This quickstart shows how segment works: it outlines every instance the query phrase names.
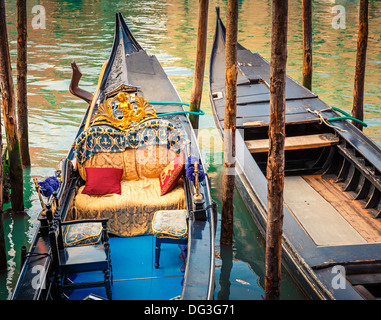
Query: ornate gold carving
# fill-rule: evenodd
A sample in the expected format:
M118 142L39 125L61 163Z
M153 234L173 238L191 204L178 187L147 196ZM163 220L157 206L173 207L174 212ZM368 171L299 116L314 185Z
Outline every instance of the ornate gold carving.
M113 97L118 94L118 93L122 91L125 92L129 93L130 92L137 92L138 90L138 88L133 86L122 84L116 89L110 92L106 93L106 97L109 98Z
M95 114L93 124L101 124L105 122L114 126L122 130L126 130L133 124L137 124L143 120L150 118L157 118L155 109L151 106L147 100L140 96L136 95L131 95L125 92L121 91L115 97L109 98L102 102ZM123 117L121 118L117 116L117 112L122 113Z

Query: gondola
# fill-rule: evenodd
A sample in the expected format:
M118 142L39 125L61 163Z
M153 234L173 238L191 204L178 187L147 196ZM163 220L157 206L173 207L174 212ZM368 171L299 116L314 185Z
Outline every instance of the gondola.
M216 208L210 194L210 184L193 130L181 99L155 56L148 55L132 35L121 14L117 12L114 40L110 56L103 66L95 93L90 93L77 87L81 74L77 66L73 63L73 75L70 92L88 102L88 107L68 155L59 164L57 172L59 188L49 195L43 194L42 183L36 183L43 207L39 219L39 224L29 251L23 254L20 274L11 300L127 300L212 299L214 288L214 245Z
M309 299L336 300L368 300L381 299L381 149L352 123L350 115L326 104L316 95L287 76L286 82L285 143L284 219L282 245L282 263ZM267 214L267 187L266 172L269 144L269 104L270 64L262 57L238 44L237 54L238 66L237 90L236 141L236 185L254 221L265 239ZM210 100L216 126L223 137L225 78L225 28L217 11L217 19L209 71Z

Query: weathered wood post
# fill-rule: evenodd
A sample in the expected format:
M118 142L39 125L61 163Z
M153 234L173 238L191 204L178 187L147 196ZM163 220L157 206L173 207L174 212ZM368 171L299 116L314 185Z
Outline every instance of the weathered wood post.
M272 0L272 28L271 51L270 78L270 102L269 149L267 166L268 194L268 209L266 239L265 278L265 300L280 300L281 260L282 235L283 231L283 199L284 177L284 149L285 127L285 96L286 74L287 50L287 30L288 0Z
M5 130L7 141L9 160L9 172L11 184L11 200L12 210L15 212L24 212L23 187L23 174L20 153L19 143L17 135L17 129L14 90L11 67L8 43L8 39L6 21L5 5L4 0L0 0L0 76L3 113Z
M233 205L234 199L235 173L235 142L236 120L237 72L238 74L237 59L237 40L238 18L238 0L228 0L226 20L226 36L225 59L226 76L225 81L225 95L224 126L223 161L222 200L221 223L221 236L220 241L222 245L232 245L233 229L233 215L234 209Z
M190 101L190 111L195 112L199 112L201 102L203 86L205 63L207 40L208 11L209 0L199 0L198 21L198 25L196 57L195 69ZM190 114L189 117L191 122L194 129L198 129L199 125L199 115Z
M355 71L354 88L354 92L352 114L353 117L362 121L364 117L363 114L364 89L365 79L366 57L367 44L368 40L368 0L360 0L359 9L359 21L358 36L357 45L356 64ZM363 128L361 124L357 122L353 121L353 124L361 130Z
M17 104L18 126L18 132L22 165L25 167L30 167L30 160L28 136L28 120L27 97L27 15L26 0L17 0L16 4L17 16Z
M303 47L303 86L311 90L312 88L312 0L302 0L302 11Z
M7 258L6 254L5 237L3 215L3 179L4 179L3 164L2 160L0 162L0 272L7 270ZM0 147L1 153L0 151L1 160L2 158L3 153L2 144L1 123L1 115L0 117Z
M7 270L7 259L6 255L5 238L3 214L3 194L4 180L3 157L3 151L4 153L2 140L1 119L1 114L0 116L0 272L3 272Z

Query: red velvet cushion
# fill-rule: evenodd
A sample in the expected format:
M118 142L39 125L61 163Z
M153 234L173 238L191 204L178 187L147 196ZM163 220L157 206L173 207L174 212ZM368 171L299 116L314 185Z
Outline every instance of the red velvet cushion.
M113 168L85 168L86 172L86 182L85 187L82 192L82 194L95 195L117 194L121 194L121 178L123 173L123 169Z
M161 195L163 195L169 192L173 189L175 185L183 174L185 164L184 155L181 151L180 155L178 155L164 168L159 177L161 190Z

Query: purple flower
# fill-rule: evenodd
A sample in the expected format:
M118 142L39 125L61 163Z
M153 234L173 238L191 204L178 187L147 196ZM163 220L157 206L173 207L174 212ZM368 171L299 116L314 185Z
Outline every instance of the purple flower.
M57 191L59 187L59 182L56 174L55 176L49 177L43 181L38 183L40 187L41 193L46 197L50 197L54 191Z
M193 182L195 181L194 169L194 162L197 161L198 163L198 169L199 173L198 176L199 182L202 182L205 178L205 173L201 164L200 163L200 159L194 156L189 156L187 159L185 166L186 172L186 177Z

